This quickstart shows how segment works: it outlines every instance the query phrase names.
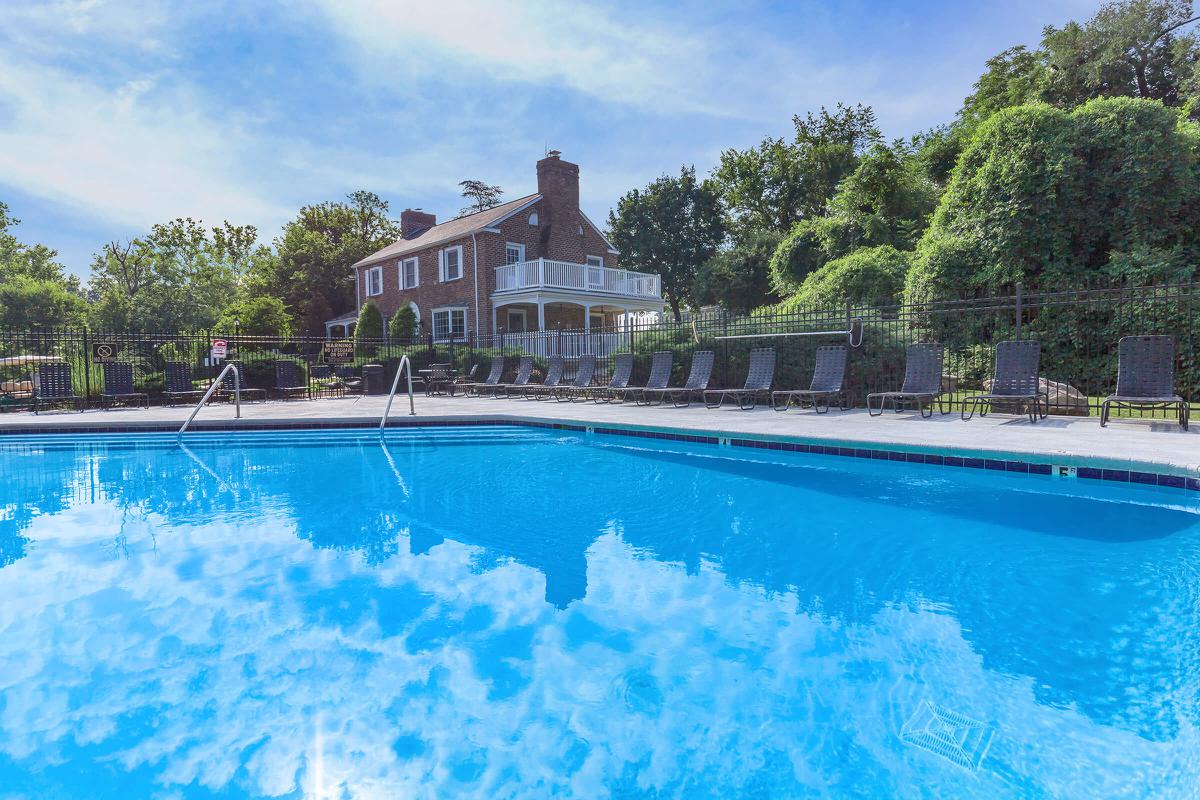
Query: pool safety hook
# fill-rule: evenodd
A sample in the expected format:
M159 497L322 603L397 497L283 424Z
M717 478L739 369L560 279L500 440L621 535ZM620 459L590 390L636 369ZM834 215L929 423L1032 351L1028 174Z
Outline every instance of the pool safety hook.
M770 333L728 335L713 337L717 340L725 340L788 337L823 336L847 336L849 347L857 348L862 345L864 334L864 327L862 318L856 318L850 321L848 329L798 332Z

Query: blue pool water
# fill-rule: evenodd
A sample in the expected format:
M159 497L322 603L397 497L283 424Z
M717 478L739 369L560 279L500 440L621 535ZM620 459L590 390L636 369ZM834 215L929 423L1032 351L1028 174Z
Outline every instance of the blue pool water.
M1200 521L1195 493L977 471L504 427L397 431L386 442L366 433L198 434L181 450L170 437L0 439L0 797L714 797L1196 797L1200 783Z

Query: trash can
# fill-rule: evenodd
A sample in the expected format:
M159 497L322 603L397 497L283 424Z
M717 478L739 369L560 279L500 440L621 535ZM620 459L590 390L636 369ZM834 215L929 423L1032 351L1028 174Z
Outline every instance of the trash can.
M367 364L362 367L363 381L363 390L365 395L383 395L387 394L389 388L386 384L385 371L383 366L379 364Z

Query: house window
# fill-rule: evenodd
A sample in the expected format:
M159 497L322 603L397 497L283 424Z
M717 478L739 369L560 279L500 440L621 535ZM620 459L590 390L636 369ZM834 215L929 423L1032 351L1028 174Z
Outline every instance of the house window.
M526 311L523 309L507 309L507 332L522 333L526 331L527 322Z
M539 221L537 212L532 212L529 216L528 221L530 226L537 226Z
M605 279L603 265L603 258L600 256L592 256L590 255L586 257L587 267L587 280L589 288L598 289L604 288Z
M419 287L419 265L418 258L413 258L405 259L399 262L399 285L401 289L411 289Z
M510 265L525 261L525 245L510 242L506 244L505 257L505 263Z
M440 280L444 282L462 279L462 254L463 250L462 246L447 247L440 251Z
M466 307L451 307L435 309L432 316L433 322L433 334L436 341L461 340L466 338Z
M382 267L375 267L366 271L366 294L369 296L377 296L382 294L383 290L383 272Z

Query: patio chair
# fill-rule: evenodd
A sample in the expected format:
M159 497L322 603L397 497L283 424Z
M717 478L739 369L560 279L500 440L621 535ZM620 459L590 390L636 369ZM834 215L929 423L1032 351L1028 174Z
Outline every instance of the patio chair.
M300 367L295 361L281 359L275 361L275 384L273 390L276 395L285 398L293 397L303 394L307 400L311 398L311 392L308 380L302 377Z
M145 407L149 408L149 398L147 393L135 391L133 364L129 362L112 362L103 364L103 389L101 395L101 400L103 408L110 408L117 403L135 401L141 402Z
M549 390L548 396L560 401L571 401L577 396L584 396L591 388L595 373L596 359L595 355L581 355L578 361L576 373L570 384Z
M642 390L640 404L650 405L656 395L659 399L660 406L669 399L676 408L687 407L695 396L702 397L710 382L714 359L714 351L698 351L693 353L689 374L685 384L681 387L651 388L649 385Z
M939 343L910 344L906 348L906 368L901 390L867 394L867 405L869 416L882 415L885 403L890 400L894 411L898 413L906 403L915 402L922 417L931 419L933 412L932 404L936 399L940 414L950 413L944 406L942 394L942 375L944 359L944 346ZM879 412L873 411L872 399L879 399Z
M431 396L447 394L453 395L454 387L454 369L451 363L430 363L425 379L425 392L427 396Z
M66 363L51 363L39 365L37 371L36 391L34 397L34 413L37 414L42 406L66 403L72 404L76 409L82 411L83 397L75 392L72 385L71 366Z
M1019 412L1023 409L1032 424L1040 418L1044 419L1048 412L1048 392L1041 390L1039 376L1040 354L1040 342L1032 340L1001 342L997 344L994 373L991 389L988 393L964 397L960 417L965 420L971 420L978 406L980 416L984 416L998 404L1004 407L1015 407ZM1047 401L1042 402L1043 395Z
M1174 386L1175 343L1171 336L1128 336L1120 339L1118 347L1118 374L1115 394L1107 396L1102 404L1100 424L1104 428L1108 422L1111 408L1141 410L1176 408L1177 420L1183 431L1188 429L1189 404L1176 393Z
M541 384L528 384L519 391L527 398L534 398L543 393L558 387L562 381L565 368L565 358L561 356L552 356L549 361L547 372Z
M497 398L503 397L508 398L510 391L519 391L527 385L532 373L533 361L533 356L522 356L519 361L517 372L512 382L508 383L499 383L485 387L480 387L480 394L489 394Z
M239 360L229 360L224 365L220 365L219 370L223 370L227 364L232 364L236 367L239 381L241 398L247 401L258 400L265 401L267 397L267 390L260 388L250 388L247 384L247 373L243 363ZM233 373L229 372L224 377L220 386L217 391L218 394L232 400L235 393L235 381Z
M347 391L354 392L361 392L363 389L363 381L361 372L350 366L335 366L332 371L334 376L340 380Z
M466 395L474 394L478 395L482 393L485 387L492 387L498 385L503 375L505 361L503 356L494 356L491 360L489 372L483 382L470 381L466 381L458 385Z
M450 391L452 397L455 389L461 389L466 385L475 382L480 368L480 363L473 363L466 374L461 376L455 375L452 379Z
M844 411L846 407L844 385L848 354L848 348L844 345L827 345L816 348L816 359L813 375L808 389L775 391L771 393L772 408L777 411L785 411L793 404L801 408L810 404L817 413L825 413L829 411L831 398L837 397L839 407ZM824 410L820 405L824 399Z
M706 407L710 409L720 408L727 398L733 399L741 410L750 410L756 406L760 397L769 397L774 378L776 355L774 347L755 348L750 351L750 361L744 385L741 389L728 389L706 390L703 394Z
M192 366L185 362L170 361L165 364L165 378L164 395L169 405L174 405L179 400L197 400L204 394L204 390L195 389Z
M584 399L591 398L595 403L610 402L621 392L627 389L632 373L634 358L632 353L624 353L616 356L608 384L601 386L591 387L580 392L580 396Z

